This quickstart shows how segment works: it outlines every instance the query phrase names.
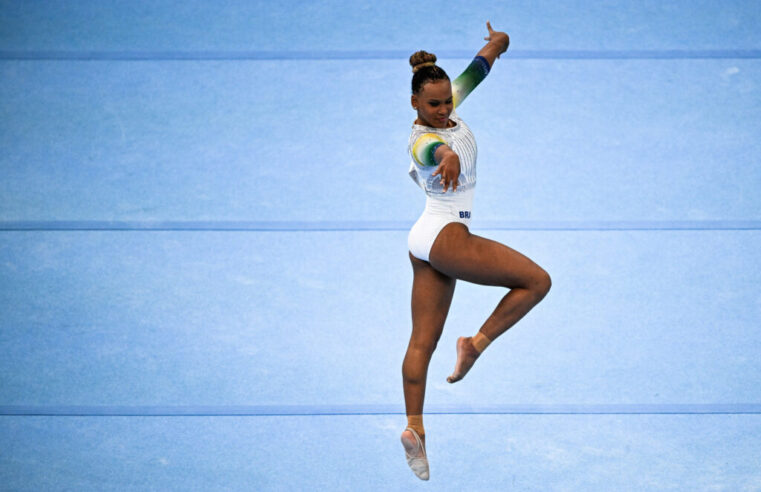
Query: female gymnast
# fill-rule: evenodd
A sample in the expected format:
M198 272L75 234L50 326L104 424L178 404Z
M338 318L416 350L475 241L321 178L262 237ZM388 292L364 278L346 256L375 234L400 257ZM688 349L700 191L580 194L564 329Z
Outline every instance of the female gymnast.
M457 357L454 370L446 381L453 383L463 378L489 343L509 329L545 297L551 286L550 276L530 259L502 244L470 233L471 207L476 179L476 143L470 130L454 110L487 75L497 58L508 49L509 38L506 33L494 31L487 21L487 42L464 72L452 82L442 68L435 65L436 55L419 50L409 58L413 69L411 105L418 112L408 143L412 159L409 174L427 195L425 209L409 233L408 243L414 276L412 288L412 333L402 367L404 393L408 426L400 436L409 466L420 479L428 480L429 474L422 415L428 366L444 327L457 279L484 285L499 286L510 289L474 337L460 337L456 344Z

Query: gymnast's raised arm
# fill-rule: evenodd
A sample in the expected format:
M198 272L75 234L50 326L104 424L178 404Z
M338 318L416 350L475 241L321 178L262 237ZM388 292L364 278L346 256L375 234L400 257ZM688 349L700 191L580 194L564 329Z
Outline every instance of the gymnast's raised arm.
M494 31L487 20L487 28L490 34L483 39L488 41L486 45L479 51L474 59L464 72L455 79L452 84L453 103L456 108L487 75L497 58L508 49L509 43L509 37L506 33Z

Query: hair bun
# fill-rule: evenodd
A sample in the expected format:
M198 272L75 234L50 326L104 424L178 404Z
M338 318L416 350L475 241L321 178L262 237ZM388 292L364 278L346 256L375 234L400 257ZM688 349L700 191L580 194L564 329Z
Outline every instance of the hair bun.
M436 55L422 50L417 52L410 56L409 62L412 67L413 73L417 71L426 66L434 66L437 59Z

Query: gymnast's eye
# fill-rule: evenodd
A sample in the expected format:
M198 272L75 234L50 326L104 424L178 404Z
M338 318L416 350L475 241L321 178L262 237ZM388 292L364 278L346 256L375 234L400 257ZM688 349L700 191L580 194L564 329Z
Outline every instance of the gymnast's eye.
M437 101L433 101L429 102L430 105L434 107L438 106L439 104L439 102Z

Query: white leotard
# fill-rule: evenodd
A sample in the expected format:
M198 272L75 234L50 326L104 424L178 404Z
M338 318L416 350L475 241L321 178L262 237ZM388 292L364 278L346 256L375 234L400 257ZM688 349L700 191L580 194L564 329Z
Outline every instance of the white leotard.
M449 117L456 123L455 127L442 129L418 125L414 125L410 141L410 149L421 135L432 133L439 135L460 158L461 172L458 180L459 184L455 192L450 184L448 191L444 192L438 175L430 177L436 168L432 166L418 166L413 157L409 174L426 192L426 205L423 213L411 230L408 236L408 247L413 256L428 262L431 248L441 229L451 222L460 222L469 227L476 181L476 165L477 149L475 139L466 124L453 112Z

